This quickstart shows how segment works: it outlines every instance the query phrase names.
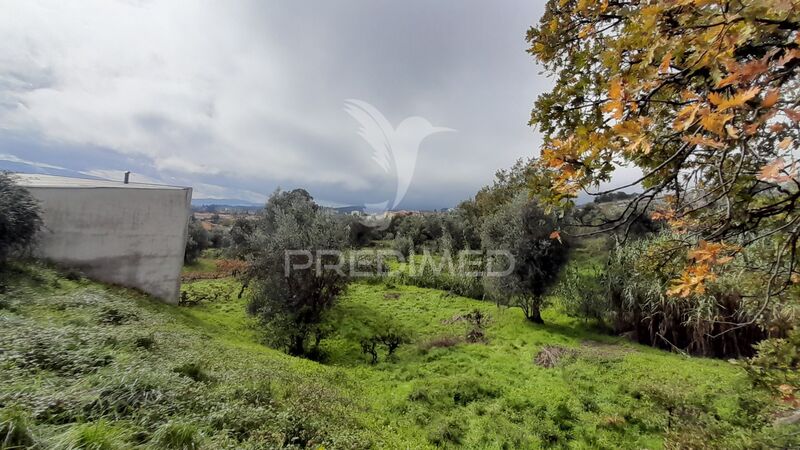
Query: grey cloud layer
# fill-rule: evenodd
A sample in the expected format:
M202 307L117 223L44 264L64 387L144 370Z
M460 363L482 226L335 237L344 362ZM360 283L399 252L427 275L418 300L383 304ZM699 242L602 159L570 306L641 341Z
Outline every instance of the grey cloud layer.
M233 190L268 193L276 187L306 187L318 198L345 204L376 202L393 196L394 184L370 158L371 148L356 135L356 123L342 110L345 98L358 98L374 104L395 126L407 116L418 115L460 132L434 136L423 143L414 180L403 206L422 208L449 206L471 194L490 179L495 169L510 165L514 159L535 154L539 138L526 124L534 97L549 86L525 51L524 32L541 15L541 3L525 1L313 2L110 1L102 0L76 2L17 0L0 4L0 132L40 146L101 149L118 156L118 167L96 167L90 157L81 162L83 170L122 170L133 157L151 177L194 184L223 185ZM0 151L25 157L26 146ZM49 163L60 164L58 151L48 152Z

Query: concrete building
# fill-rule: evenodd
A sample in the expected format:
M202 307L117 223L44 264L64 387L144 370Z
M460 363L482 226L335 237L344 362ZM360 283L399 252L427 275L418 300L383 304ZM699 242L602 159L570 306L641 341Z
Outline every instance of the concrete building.
M61 265L77 268L93 279L138 289L169 303L177 303L180 291L180 275L183 263L187 225L190 213L191 188L149 184L80 179L36 174L16 174L17 182L28 189L41 203L44 227L39 234L34 255Z

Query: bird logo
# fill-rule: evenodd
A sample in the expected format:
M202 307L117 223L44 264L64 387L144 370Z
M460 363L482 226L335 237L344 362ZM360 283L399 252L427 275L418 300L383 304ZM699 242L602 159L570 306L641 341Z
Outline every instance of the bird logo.
M395 198L380 203L364 205L368 211L384 215L399 205L409 189L415 170L419 149L422 142L427 137L440 132L452 132L456 130L450 128L433 126L427 119L417 116L408 117L399 124L397 128L393 128L385 116L369 103L354 99L350 99L345 102L345 111L357 121L359 126L358 134L373 148L372 159L388 174L394 173L396 180Z

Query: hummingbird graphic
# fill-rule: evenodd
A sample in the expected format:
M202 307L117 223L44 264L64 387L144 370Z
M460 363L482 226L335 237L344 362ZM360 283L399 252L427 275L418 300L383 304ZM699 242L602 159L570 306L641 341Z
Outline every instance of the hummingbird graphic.
M385 116L369 103L354 99L350 99L345 102L345 111L355 119L360 126L358 133L373 149L372 159L388 174L394 172L396 179L396 189L394 199L375 204L365 204L367 210L385 213L397 207L408 191L415 169L420 145L425 138L436 133L456 131L450 128L433 126L427 119L417 116L408 117L399 124L397 128L393 128Z

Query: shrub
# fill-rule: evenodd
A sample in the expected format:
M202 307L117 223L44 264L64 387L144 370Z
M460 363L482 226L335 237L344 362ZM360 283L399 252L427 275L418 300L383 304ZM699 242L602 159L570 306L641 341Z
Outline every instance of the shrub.
M43 399L42 403L35 405L34 410L33 417L37 423L60 425L72 423L84 418L83 403L81 400L69 397L57 397L51 398Z
M393 241L393 249L400 253L406 258L410 258L413 254L415 250L414 240L410 237L397 234Z
M484 329L489 320L488 316L479 310L476 309L462 317L471 325L466 335L466 341L470 343L487 342Z
M429 213L423 214L412 214L399 218L397 226L396 236L403 236L413 242L414 247L420 247L429 243L433 243L442 236L443 228L438 214Z
M417 387L410 392L408 396L408 400L413 402L417 402L430 403L432 399L427 389L422 387Z
M481 300L485 298L484 286L480 275L483 265L481 256L461 252L460 253L441 256L426 254L417 258L409 259L408 264L394 276L399 283L421 287L442 290L460 296Z
M16 184L12 175L5 172L0 172L0 266L4 264L11 253L25 248L33 243L35 235L42 225L40 209L37 202L26 189Z
M85 276L79 269L73 268L66 268L63 273L64 278L71 281L79 282L83 280Z
M209 235L200 222L192 215L188 224L187 237L185 249L184 260L185 264L192 264L198 259L202 252L204 250L210 247Z
M565 271L556 291L568 316L581 318L585 320L594 319L602 323L604 316L609 310L606 294L603 288L603 272L596 268L591 268L587 272L583 272L571 266Z
M189 283L184 285L181 289L179 304L181 306L197 305L203 302L215 302L225 300L231 296L230 285L221 284Z
M395 330L390 329L384 332L378 336L379 341L386 347L387 352L388 356L392 356L399 346L403 344L408 342L409 340L405 333Z
M252 253L255 249L251 248L252 242L252 236L255 231L256 226L255 221L242 217L238 217L232 225L229 231L228 238L230 242L230 247L228 251L232 257L241 259Z
M497 398L500 394L498 390L488 384L487 380L471 377L458 380L454 387L452 396L453 401L456 405L465 406L471 403L485 399Z
M274 396L272 382L271 380L263 378L256 378L236 387L234 398L254 406L259 406L268 404L272 401Z
M360 342L361 350L363 354L368 355L371 357L370 363L373 364L377 363L378 359L377 347L378 343L377 338L374 337L370 338L363 338Z
M348 237L350 245L357 248L365 247L378 237L375 228L364 223L363 222L360 217L349 215L337 215L336 217L340 222L340 226L348 230Z
M229 245L229 241L227 241L227 237L222 229L216 227L209 235L209 245L211 249L218 251L224 247L226 247ZM219 251L215 254L219 255Z
M747 361L745 368L754 384L766 387L783 395L786 392L781 392L781 386L788 386L794 389L800 388L800 329L793 329L786 339L768 339L756 344L757 355Z
M370 356L370 363L373 364L377 363L379 358L378 350L379 346L383 346L387 352L387 357L391 357L400 346L410 341L407 331L390 324L380 323L371 327L377 331L368 332L368 336L363 336L360 340L361 349L363 354Z

